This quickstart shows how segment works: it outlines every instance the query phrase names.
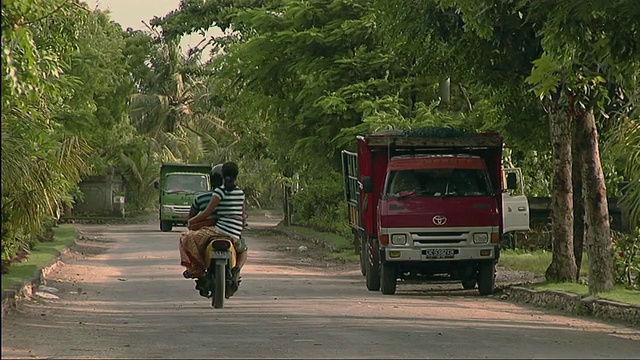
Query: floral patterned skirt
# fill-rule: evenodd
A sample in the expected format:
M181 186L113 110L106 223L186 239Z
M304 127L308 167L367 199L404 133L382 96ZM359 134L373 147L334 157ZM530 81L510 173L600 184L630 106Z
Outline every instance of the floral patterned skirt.
M185 266L188 273L193 279L204 275L207 266L204 262L203 255L210 239L215 236L224 236L217 231L211 226L207 226L196 230L189 230L181 234L179 242L179 248L181 260L181 265Z

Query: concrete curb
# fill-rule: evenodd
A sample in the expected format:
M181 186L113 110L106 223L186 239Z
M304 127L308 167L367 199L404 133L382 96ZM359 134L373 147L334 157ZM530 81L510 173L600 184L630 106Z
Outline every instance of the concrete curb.
M60 268L64 263L60 259L61 256L69 252L69 247L67 247L56 254L53 260L47 265L36 270L34 277L20 284L16 284L12 289L2 289L2 308L1 317L3 318L13 310L19 307L20 303L25 300L33 297L38 286L42 285L46 285L46 277L53 272ZM75 239L69 246L72 246L79 239L80 235L79 231L77 231Z
M586 297L571 293L561 291L545 290L540 291L518 286L513 286L503 290L507 295L508 300L519 303L526 303L541 307L561 310L576 315L585 315L608 320L620 321L635 326L640 325L640 306L595 298L590 296Z

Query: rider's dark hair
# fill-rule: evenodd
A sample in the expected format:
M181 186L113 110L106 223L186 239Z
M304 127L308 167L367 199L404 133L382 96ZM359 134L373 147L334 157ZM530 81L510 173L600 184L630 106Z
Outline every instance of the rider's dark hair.
M222 171L223 183L226 191L231 191L236 187L235 182L237 178L239 170L238 165L233 162L226 162L222 167Z

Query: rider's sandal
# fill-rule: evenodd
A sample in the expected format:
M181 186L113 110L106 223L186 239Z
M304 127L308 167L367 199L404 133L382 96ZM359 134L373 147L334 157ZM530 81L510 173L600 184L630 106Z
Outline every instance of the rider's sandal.
M202 277L201 277L197 279L196 280L196 284L195 289L198 290L200 295L204 297L210 297L210 292L207 286L207 282L206 278Z

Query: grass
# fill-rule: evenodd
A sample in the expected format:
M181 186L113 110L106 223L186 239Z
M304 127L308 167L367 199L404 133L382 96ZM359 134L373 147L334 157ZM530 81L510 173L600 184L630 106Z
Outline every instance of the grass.
M348 251L333 252L326 255L330 258L337 259L343 259L349 261L359 261L359 255L357 254L352 250L346 250Z
M9 274L2 274L2 289L7 289L12 287L17 283L21 283L34 277L36 270L47 265L64 249L74 242L76 235L76 227L70 224L64 224L54 228L54 241L50 242L44 242L38 243L30 252L27 259L20 263L12 263L9 268Z
M551 261L552 254L548 251L541 250L530 252L526 252L519 250L503 250L500 257L499 264L507 269L525 271L543 275ZM640 305L640 291L627 289L623 287L617 287L609 292L598 294L598 298L630 304ZM587 285L576 283L543 283L532 286L537 290L554 290L567 292L585 296L589 293ZM583 257L580 275L586 277L588 274L586 253Z
M598 298L620 302L629 304L640 305L640 291L636 290L627 289L623 287L616 287L614 290L596 295L597 299ZM583 284L575 283L542 283L534 286L533 288L537 290L549 290L562 291L585 296L588 295L588 286Z
M336 248L337 252L331 252L328 256L332 258L340 258L346 260L358 260L358 255L354 253L353 245L350 240L342 236L336 234L318 231L304 227L298 226L285 226L281 225L280 228L284 230L296 233L311 238L322 240L332 245Z
M530 252L526 252L519 250L502 250L500 256L499 265L505 268L513 270L524 271L539 274L544 274L551 261L552 253L548 251L540 250ZM585 253L582 260L582 265L580 271L580 276L587 276L587 257Z

